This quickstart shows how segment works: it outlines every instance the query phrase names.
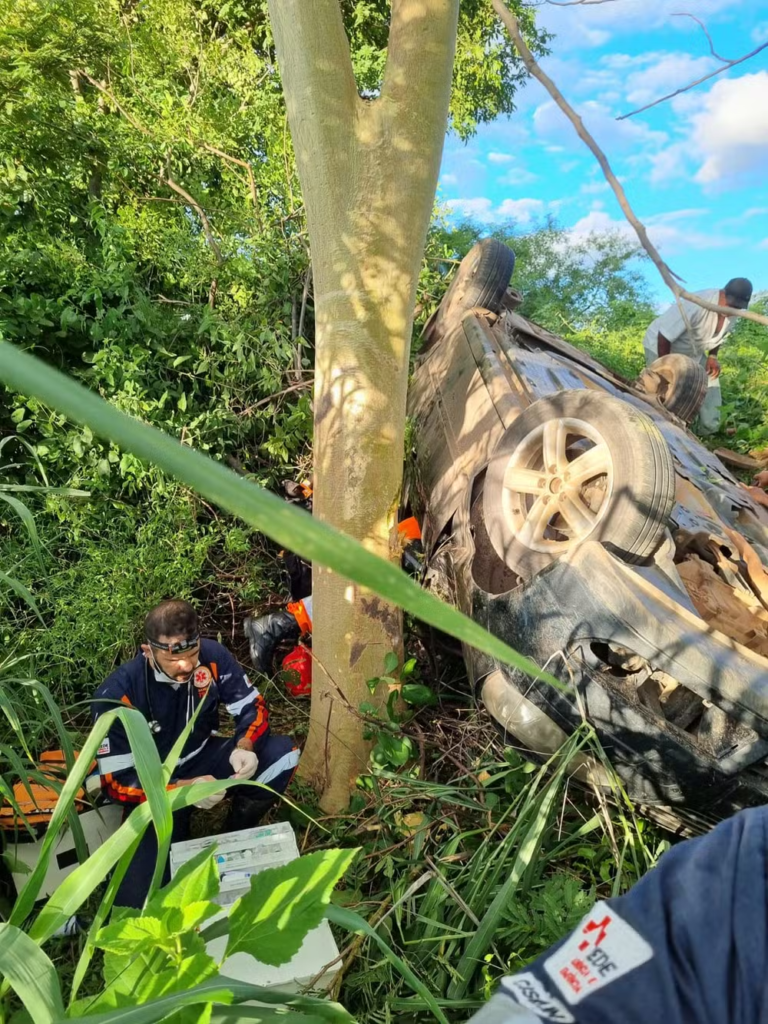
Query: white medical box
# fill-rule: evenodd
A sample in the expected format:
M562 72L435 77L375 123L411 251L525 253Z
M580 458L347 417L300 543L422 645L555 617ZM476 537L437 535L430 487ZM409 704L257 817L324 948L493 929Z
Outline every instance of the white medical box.
M221 890L216 902L220 903L226 912L238 898L250 890L250 877L265 868L285 865L300 855L293 830L288 823L279 823L225 834L200 838L173 844L171 851L171 875L202 849L216 844L215 860L219 871ZM341 966L337 948L327 921L323 921L319 926L308 933L300 949L290 962L278 967L263 964L248 954L238 952L223 963L221 972L224 976L268 988L278 988L284 991L298 992L314 979L313 990L328 990ZM225 936L211 941L207 946L209 954L219 961L223 955L227 940Z

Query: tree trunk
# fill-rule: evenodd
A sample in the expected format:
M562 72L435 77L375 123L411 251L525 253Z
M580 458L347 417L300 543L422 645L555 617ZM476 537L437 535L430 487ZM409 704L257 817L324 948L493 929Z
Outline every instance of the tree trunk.
M416 287L437 180L446 126L459 0L393 0L387 65L381 93L376 99L362 99L357 92L338 0L270 0L269 5L307 215L313 266L316 319L314 514L359 540L384 558L399 558L396 518L401 486L408 361ZM355 779L365 768L369 751L356 709L369 695L365 681L382 673L385 654L403 649L400 612L317 565L313 574L313 686L310 733L302 761L302 773L322 793L321 805L330 812L346 806Z

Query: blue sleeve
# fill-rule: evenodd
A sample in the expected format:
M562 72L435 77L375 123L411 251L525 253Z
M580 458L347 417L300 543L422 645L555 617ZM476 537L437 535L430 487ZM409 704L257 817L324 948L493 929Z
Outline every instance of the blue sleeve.
M268 711L263 697L236 660L224 646L217 645L216 657L217 683L219 693L227 711L235 719L235 739L249 739L257 753L269 733L269 720Z
M109 799L117 802L134 804L142 802L146 796L140 784L133 754L123 725L116 719L97 751L97 761L102 789ZM105 713L121 705L132 707L125 682L118 673L113 673L97 691L91 705L93 723Z
M768 918L768 808L755 808L722 823L708 835L679 844L663 856L659 864L624 896L599 903L569 937L533 962L524 973L505 979L494 1002L508 1004L510 1021L519 1019L521 1009L538 1019L589 1024L646 1024L650 1021L678 1024L756 1024L768 1020L768 984L766 977Z

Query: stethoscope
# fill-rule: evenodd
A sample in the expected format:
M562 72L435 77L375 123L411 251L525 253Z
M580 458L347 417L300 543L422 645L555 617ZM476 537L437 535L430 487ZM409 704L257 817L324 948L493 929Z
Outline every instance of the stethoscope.
M152 735L157 736L162 732L162 727L159 721L155 717L150 696L149 675L150 666L149 659L145 657L145 694L148 711L148 726ZM185 728L193 714L192 683L192 678L194 674L194 668L187 682L187 704L185 720ZM153 671L155 667L153 664Z

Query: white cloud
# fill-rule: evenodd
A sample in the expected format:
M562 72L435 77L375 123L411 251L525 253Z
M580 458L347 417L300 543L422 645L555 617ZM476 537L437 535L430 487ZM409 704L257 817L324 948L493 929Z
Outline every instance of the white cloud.
M602 103L595 100L589 100L578 105L578 112L601 146L610 154L626 151L636 152L659 148L669 139L665 133L653 130L644 122L635 120L617 121L613 112ZM535 111L533 117L533 127L538 136L550 143L550 152L554 145L563 145L568 148L582 150L583 144L574 131L573 127L553 101L545 101Z
M739 227L750 220L764 218L768 218L768 207L752 207L747 209L738 216L725 219L719 222L719 227Z
M584 195L592 195L604 193L609 190L609 184L605 181L594 181L583 184L580 188L580 193Z
M447 185L453 185L458 183L458 178L456 174L450 173L443 173L440 178L440 185L444 186Z
M450 209L461 217L469 219L475 219L481 221L491 220L493 208L493 203L489 198L481 197L477 198L457 199L446 200L446 204Z
M704 231L687 223L697 217L706 215L708 211L700 209L683 209L647 217L643 219L651 239L664 254L669 255L689 250L693 247L700 249L720 248L732 245L737 241L731 234L723 235ZM575 242L585 242L591 234L615 232L633 242L637 242L636 234L626 220L613 218L607 211L594 208L570 229L569 234Z
M632 72L626 77L625 86L627 102L639 106L661 97L705 75L717 65L712 56L694 57L686 53L666 53L654 55L656 59L648 66Z
M703 110L692 117L691 141L698 151L701 165L694 179L701 184L711 185L724 179L757 173L764 167L768 158L768 72L762 71L737 78L718 80L705 97Z
M768 22L761 22L752 30L751 37L754 42L760 44L768 40Z
M514 159L512 155L501 152L489 152L487 158L489 162L494 163L501 164L510 162Z
M635 33L639 31L647 33L662 26L674 26L685 32L701 32L695 24L688 26L687 19L672 19L672 15L680 10L680 0L622 0L614 3L590 4L563 7L541 6L536 20L543 27L557 34L556 46L558 50L602 46L611 36ZM696 0L696 15L708 21L737 7L745 7L755 0Z
M531 198L507 199L502 202L496 212L498 219L505 220L510 219L519 224L527 224L544 212L545 205L542 200Z
M500 222L511 220L522 226L527 226L546 212L547 204L543 201L535 198L505 199L496 207L488 197L476 197L474 198L448 200L446 204L456 214L460 217L485 223ZM553 208L557 204L548 204Z
M689 165L692 154L690 143L686 141L673 144L662 149L650 157L651 169L650 180L652 184L666 184L676 179L689 176Z
M539 176L530 171L526 168L518 166L512 166L507 172L497 179L497 184L505 186L511 186L515 188L532 183L538 180Z

